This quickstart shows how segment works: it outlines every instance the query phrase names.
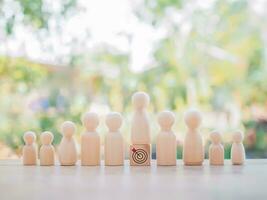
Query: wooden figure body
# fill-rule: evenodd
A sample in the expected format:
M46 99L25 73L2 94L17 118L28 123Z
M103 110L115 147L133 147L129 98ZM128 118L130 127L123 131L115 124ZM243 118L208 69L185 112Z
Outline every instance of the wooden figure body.
M156 144L156 148L157 164L160 165L172 166L176 165L176 154L177 152L176 137L171 128L174 124L175 118L173 113L169 111L164 111L159 114L158 118L158 122L161 128L161 130L158 135L157 138Z
M237 131L233 136L233 143L231 149L231 156L232 164L235 165L240 165L244 164L245 160L245 149L243 143L242 144L243 138L243 133L241 131Z
M132 166L149 166L150 164L150 153L151 155L150 147L151 149L150 144L134 144L130 145L130 151L129 158L131 167Z
M58 155L60 164L64 166L68 166L75 165L77 161L77 151L75 141L73 137L74 132L75 134L76 128L76 127L74 123L70 121L67 121L62 124L61 131L63 135L63 137L60 143L58 151Z
M112 166L119 166L124 164L124 143L123 138L120 132L119 133L119 129L121 126L122 122L122 118L120 114L115 112L114 112L107 114L106 120L106 124L109 130L105 137L105 147L104 145L105 151L105 165Z
M82 122L83 120L83 125L85 126L86 130L82 135L81 140L81 165L86 166L93 166L100 165L100 137L96 131L96 129L99 123L99 120L97 114L92 112L89 112L84 115Z
M25 143L25 146L23 148L23 164L26 165L36 165L37 163L37 150L35 142L36 138L35 132L29 131L25 133L23 138Z
M148 117L146 110L145 110L149 103L149 95L143 92L136 92L132 97L132 103L135 111L133 116L131 128L131 140L132 144L150 144L150 129Z
M55 151L53 146L52 143L54 137L52 133L47 131L41 134L41 141L42 145L40 149L40 165L43 166L51 166L55 164Z
M210 165L224 165L224 148L222 144L221 143L221 135L219 132L213 131L210 136L211 140L211 144L209 148L209 159Z
M202 136L200 135L199 130L198 130L201 123L201 115L199 111L195 110L191 110L186 113L185 118L185 122L188 128L188 131L185 137L183 149L183 160L185 165L202 165L202 164L204 160L204 148Z

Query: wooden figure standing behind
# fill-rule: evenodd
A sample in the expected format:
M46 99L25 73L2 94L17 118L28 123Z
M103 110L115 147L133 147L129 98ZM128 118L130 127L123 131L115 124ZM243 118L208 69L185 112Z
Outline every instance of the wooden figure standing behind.
M58 151L59 159L60 164L64 166L68 166L75 165L77 161L77 151L75 141L73 137L74 134L76 130L76 127L74 123L70 121L67 121L62 124L61 131L63 135L63 137L60 143Z
M175 119L175 117L173 113L169 111L164 111L159 114L158 118L158 122L161 128L161 130L157 136L156 147L157 165L175 166L176 164L176 153L177 149L176 144L176 137L171 128L173 126Z
M237 132L233 134L233 143L231 149L231 156L232 164L235 165L240 165L244 164L245 160L245 149L243 143L242 144L243 138L243 133L241 131L237 131Z
M215 131L210 134L211 144L209 148L209 159L210 165L224 165L224 148L222 144L221 143L221 134L218 132Z
M134 113L131 126L131 140L132 144L150 144L150 129L148 116L146 110L147 107L149 103L149 95L143 92L136 92L132 97L132 102L134 109Z
M83 124L86 129L86 131L82 134L81 141L81 165L86 166L93 166L100 165L100 137L96 131L96 129L99 123L98 115L93 112L89 112L84 115L82 120Z
M202 164L204 160L204 148L202 136L200 135L199 130L198 130L202 120L201 113L197 110L189 110L185 115L185 122L188 128L188 131L185 137L183 149L183 160L185 165L202 165Z
M144 92L137 92L133 94L132 98L132 102L134 109L134 113L131 126L131 142L129 156L130 161L130 165L135 166L149 166L150 164L150 129L148 116L146 110L147 107L149 103L149 95Z
M25 133L23 137L25 144L25 146L23 148L23 164L26 165L36 165L37 163L37 150L35 142L36 138L35 132L29 131Z
M47 131L41 134L41 141L42 145L40 149L40 165L43 166L50 166L54 165L55 161L55 152L54 148L52 144L54 137L52 133Z
M107 114L106 120L106 124L109 130L105 137L105 147L104 145L105 151L105 165L112 166L119 166L124 164L124 143L123 138L119 130L122 124L122 117L119 113L115 112L114 112Z

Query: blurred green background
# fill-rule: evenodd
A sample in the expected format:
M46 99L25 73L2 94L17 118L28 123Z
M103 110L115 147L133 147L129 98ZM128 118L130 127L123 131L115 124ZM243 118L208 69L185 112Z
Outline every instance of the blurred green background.
M267 3L263 0L250 1L242 0L117 0L110 1L99 0L1 0L0 6L0 158L17 158L20 154L23 143L22 136L25 131L30 130L36 131L38 138L42 131L48 130L53 132L55 136L54 145L58 144L61 137L59 130L60 124L65 120L72 120L77 124L78 130L76 135L77 141L83 130L80 119L82 114L90 110L98 113L102 121L98 129L102 138L107 130L103 122L106 114L111 111L121 112L124 117L122 131L128 143L132 108L130 99L134 91L141 90L148 92L151 98L150 112L153 142L159 129L156 119L156 113L166 109L172 110L177 117L174 129L178 139L178 158L181 158L182 143L186 130L183 120L183 114L189 107L198 107L203 113L202 133L208 149L210 130L217 129L222 133L226 151L225 157L229 158L231 135L235 129L244 130L247 158L267 158L267 11Z

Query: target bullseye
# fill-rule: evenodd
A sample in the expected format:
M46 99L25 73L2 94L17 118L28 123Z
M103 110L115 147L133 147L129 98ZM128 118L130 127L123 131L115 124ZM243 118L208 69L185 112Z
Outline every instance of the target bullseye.
M131 144L129 151L130 149L130 155L129 157L130 161L130 165L135 166L149 166L150 164L150 145L148 144L133 144L132 146Z
M143 164L147 161L148 157L148 155L146 151L142 149L137 149L133 148L132 151L133 151L132 156L133 161L138 164Z

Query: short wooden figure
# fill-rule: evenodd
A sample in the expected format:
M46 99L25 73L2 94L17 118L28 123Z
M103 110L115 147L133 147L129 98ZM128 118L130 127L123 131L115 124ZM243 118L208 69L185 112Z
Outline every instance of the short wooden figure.
M176 155L177 151L176 142L176 137L171 128L173 126L175 119L175 117L173 113L169 111L164 111L159 114L158 118L158 122L161 128L161 129L157 137L156 146L157 165L168 166L175 166L176 164Z
M132 103L134 108L134 112L132 121L131 130L131 140L132 144L150 144L150 129L148 116L146 110L147 107L149 103L149 95L143 92L136 92L132 97Z
M23 148L23 164L26 165L36 165L37 163L37 150L35 142L36 138L36 134L34 132L30 131L29 131L25 133L23 137L25 144L25 146Z
M184 142L183 151L183 160L185 165L202 165L202 164L204 160L204 148L202 136L200 135L199 130L198 130L202 120L201 113L197 110L189 110L185 115L185 122L188 128L187 134L186 134Z
M64 166L68 166L75 165L77 161L77 151L75 141L73 137L74 134L76 130L76 127L74 123L70 121L67 121L63 123L61 127L61 130L63 137L60 143L58 151L58 155L60 164Z
M93 112L87 112L83 117L82 121L84 126L86 130L82 135L81 140L81 165L86 166L93 166L100 165L100 137L98 133L97 134L96 129L99 123L99 119L97 114Z
M209 148L209 159L210 165L224 165L224 148L222 144L221 143L221 134L219 132L215 131L210 134L211 144Z
M122 117L119 113L115 112L114 112L107 114L106 121L106 126L107 126L109 130L105 137L105 144L104 149L105 147L105 165L110 166L119 166L124 164L124 142L123 137L119 130L122 124Z
M245 160L245 149L243 143L242 144L243 138L243 133L240 131L238 131L233 134L233 143L231 149L231 156L232 164L235 165L240 165L244 164Z
M42 145L40 149L40 165L43 166L51 166L55 164L55 152L54 148L52 144L54 137L52 133L47 131L41 134L41 141Z
M129 157L131 167L132 166L149 166L150 164L150 144L133 144L131 145L130 146L130 152Z

